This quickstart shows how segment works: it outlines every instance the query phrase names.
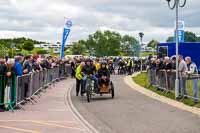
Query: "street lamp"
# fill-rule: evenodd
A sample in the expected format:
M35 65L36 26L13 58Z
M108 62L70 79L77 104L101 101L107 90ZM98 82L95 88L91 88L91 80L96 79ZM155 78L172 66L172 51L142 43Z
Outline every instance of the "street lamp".
M145 33L141 32L139 34L141 44L140 49L140 56L142 56L142 51L143 39L144 34ZM141 61L141 73L142 71L142 57L140 63Z
M179 81L178 66L178 55L179 53L178 48L179 44L178 31L178 22L179 18L178 13L178 8L181 7L181 8L185 6L186 4L186 0L184 0L183 4L181 4L180 0L166 0L168 3L169 8L172 10L176 9L176 74L175 89L175 97L178 98L179 94Z

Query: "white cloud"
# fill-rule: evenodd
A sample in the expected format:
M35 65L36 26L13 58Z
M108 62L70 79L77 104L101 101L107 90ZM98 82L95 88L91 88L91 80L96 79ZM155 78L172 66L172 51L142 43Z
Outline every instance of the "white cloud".
M64 17L72 19L74 24L72 31L69 38L69 41L74 41L86 38L90 34L94 32L99 29L108 29L117 31L123 34L129 34L138 37L138 32L141 31L145 33L144 41L148 41L153 38L161 41L165 41L168 36L173 34L174 20L175 16L175 12L168 9L166 1L150 0L124 0L123 2L120 0L90 0L86 2L85 0L33 0L0 0L0 37L3 38L18 37L22 36L29 37L34 39L57 42L56 41L61 41L62 29L64 21ZM200 20L198 6L200 2L196 0L192 0L194 1L189 1L184 9L180 9L180 19L185 20L186 25L186 29L190 30L200 35Z

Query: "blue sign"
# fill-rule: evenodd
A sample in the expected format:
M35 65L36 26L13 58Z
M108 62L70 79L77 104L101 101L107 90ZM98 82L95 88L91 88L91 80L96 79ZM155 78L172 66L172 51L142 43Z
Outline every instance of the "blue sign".
M179 42L182 42L183 44L184 40L184 31L183 30L179 30L178 33Z
M184 33L185 27L185 22L180 20L178 22L178 39L179 43L181 43L186 42L183 40L185 40L184 36L185 32ZM176 42L176 32L175 30L174 37L174 42ZM175 23L175 28L176 26L176 21Z
M73 21L70 20L66 21L66 22L65 26L66 24L66 28L71 28L72 26L72 22Z
M185 22L180 20L178 22L178 30L183 30L184 32L185 28Z
M70 27L72 26L72 21L68 20L69 21L66 21L63 31L63 34L61 47L60 58L63 59L65 57L64 52L65 44L69 35L70 31Z
M185 33L184 30L178 30L178 39L179 43L181 43L185 42L185 36L184 38ZM174 38L174 42L176 42L176 30L175 32L174 35L175 33Z

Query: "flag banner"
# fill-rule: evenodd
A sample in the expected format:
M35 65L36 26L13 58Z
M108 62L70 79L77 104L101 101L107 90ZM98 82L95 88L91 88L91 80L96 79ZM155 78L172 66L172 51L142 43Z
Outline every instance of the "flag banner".
M61 59L63 59L65 55L64 54L65 45L67 40L70 33L70 29L72 25L72 21L68 20L66 20L63 31L62 39L61 50L60 55Z
M185 31L185 22L180 20L178 22L178 39L179 43L181 43L185 42L185 38L184 37L185 33L184 29ZM176 42L176 31L175 29L174 36L174 42ZM175 23L175 28L176 26L176 21Z

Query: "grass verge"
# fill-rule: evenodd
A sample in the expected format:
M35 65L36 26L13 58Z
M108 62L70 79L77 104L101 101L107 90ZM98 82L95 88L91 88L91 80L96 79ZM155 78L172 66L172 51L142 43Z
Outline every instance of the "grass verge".
M173 99L175 98L175 94L171 92L168 92L160 90L157 88L153 86L152 87L148 81L147 73L142 73L140 74L135 77L133 77L133 81L139 85L158 94L164 96L168 98ZM189 106L193 106L194 108L194 106L200 108L200 103L196 104L195 104L193 99L192 98L188 98L186 99L180 100L180 102L182 102L187 105ZM192 84L187 84L190 85ZM191 87L186 87L189 88Z

